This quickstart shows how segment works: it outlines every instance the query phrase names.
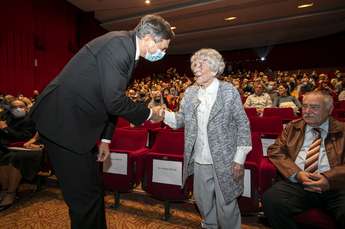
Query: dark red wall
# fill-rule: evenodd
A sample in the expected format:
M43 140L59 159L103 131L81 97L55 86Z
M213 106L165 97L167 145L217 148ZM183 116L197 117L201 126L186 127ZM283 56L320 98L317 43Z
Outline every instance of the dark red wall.
M65 1L57 0L12 0L2 3L0 18L0 91L13 94L21 93L30 96L34 89L42 89L50 81L54 78L61 69L80 47L87 41L105 32L93 18L93 15L83 12Z
M61 69L80 47L93 38L106 32L95 20L92 13L87 13L80 10L63 0L11 0L2 3L0 18L0 91L13 94L23 93L29 97L33 90L44 88L48 82L52 80ZM263 70L269 67L274 70L286 70L310 68L344 68L345 39L345 30L344 32L325 37L312 40L274 46L269 48L266 62L258 61L258 53L265 50L264 48L230 51L222 53L228 65L232 65L234 69L254 69ZM179 73L191 75L190 68L190 55L169 55L158 63L150 63L142 59L135 72L135 77L142 77L155 73L165 73L168 68L176 67Z

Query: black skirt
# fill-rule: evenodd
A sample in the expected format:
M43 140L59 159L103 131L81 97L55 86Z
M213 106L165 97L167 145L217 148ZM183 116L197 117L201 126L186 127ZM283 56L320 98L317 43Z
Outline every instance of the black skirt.
M26 180L32 180L40 170L42 159L42 150L18 149L9 149L7 152L3 150L0 151L0 165L2 166L7 165L11 165L20 170L22 177Z

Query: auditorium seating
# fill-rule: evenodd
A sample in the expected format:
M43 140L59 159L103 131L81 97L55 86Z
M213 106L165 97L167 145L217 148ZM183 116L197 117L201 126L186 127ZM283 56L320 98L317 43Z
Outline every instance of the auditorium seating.
M167 220L170 216L170 202L175 201L183 201L189 198L192 192L192 179L190 178L184 188L181 188L183 163L184 141L184 133L180 131L175 131L161 130L156 132L155 139L152 148L145 156L145 172L142 184L143 189L153 197L160 200L164 201L165 210L164 219Z
M245 111L248 117L257 117L258 115L256 108L252 108L254 107L250 108L244 108Z
M129 192L140 183L143 175L143 157L149 151L146 147L148 132L144 129L135 129L117 128L112 139L110 146L111 155L108 161L103 163L103 177L105 189L114 191L115 204L113 208L118 208L120 203L120 193ZM109 171L110 161L114 167Z
M125 127L129 127L130 125L129 121L128 121L125 119L121 117L118 117L116 125L117 128Z
M265 108L263 112L263 117L269 117L276 116L280 117L283 121L283 123L287 123L290 122L290 121L298 118L294 113L293 109L291 108Z
M257 213L260 209L260 198L258 193L259 185L259 175L258 171L262 153L262 148L260 138L260 134L256 132L252 132L251 136L252 146L252 150L248 154L244 165L245 169L250 170L250 197L242 196L238 198L239 207L242 214Z
M278 135L282 132L283 128L283 125L282 120L280 117L276 116L271 116L273 117L249 117L250 127L252 132L260 132L265 134L266 135L274 135L274 136Z
M337 229L336 223L334 219L320 208L312 208L294 217L295 222L299 223L300 228L307 229Z

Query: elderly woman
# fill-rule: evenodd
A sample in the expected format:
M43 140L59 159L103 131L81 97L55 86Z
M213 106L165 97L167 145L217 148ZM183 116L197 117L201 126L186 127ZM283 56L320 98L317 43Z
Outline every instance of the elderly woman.
M175 113L166 111L164 122L173 128L185 127L185 144L183 176L183 184L189 175L194 174L194 196L203 219L202 228L240 228L241 218L237 202L237 198L243 191L244 162L247 154L251 149L250 131L247 117L243 108L238 90L230 84L217 79L223 72L225 64L221 55L215 49L200 49L191 58L191 67L196 79L196 83L187 89L181 102L179 111Z
M301 104L299 100L289 94L289 89L287 84L280 84L278 88L278 96L274 98L273 105L274 107L287 108L292 108L296 114L297 112L298 114L300 107L301 109Z

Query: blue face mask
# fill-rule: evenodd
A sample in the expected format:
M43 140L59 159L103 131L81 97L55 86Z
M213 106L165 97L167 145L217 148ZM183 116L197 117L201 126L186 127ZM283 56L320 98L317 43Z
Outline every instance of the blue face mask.
M165 52L160 49L156 49L158 50L154 53L151 53L147 52L145 56L145 59L149 61L154 62L160 60L165 56Z

